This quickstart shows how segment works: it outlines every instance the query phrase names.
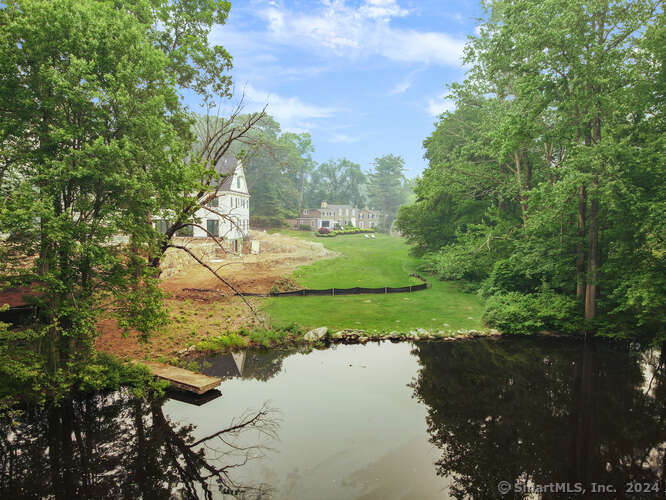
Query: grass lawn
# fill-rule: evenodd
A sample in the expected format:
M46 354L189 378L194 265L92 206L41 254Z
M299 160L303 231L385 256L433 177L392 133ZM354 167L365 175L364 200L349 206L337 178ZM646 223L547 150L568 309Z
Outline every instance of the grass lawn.
M267 300L264 309L271 316L274 326L283 326L294 323L306 328L326 326L333 331L352 328L372 332L407 331L417 328L441 330L481 329L482 304L476 296L461 292L455 283L429 280L433 288L417 292L385 295L375 294L311 297L275 297ZM390 286L395 287L421 283L408 275L416 270L417 260L408 254L409 246L400 238L377 234L375 239L366 239L363 234L338 236L334 238L317 238L308 233L297 231L280 231L289 235L320 242L330 249L343 254L337 258L323 260L297 269L291 277L303 286L309 288L348 288L357 286L372 287Z

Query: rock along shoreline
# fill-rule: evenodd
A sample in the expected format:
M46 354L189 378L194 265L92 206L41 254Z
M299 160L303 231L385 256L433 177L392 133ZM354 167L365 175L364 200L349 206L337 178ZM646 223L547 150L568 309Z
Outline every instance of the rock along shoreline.
M406 333L394 331L387 333L375 333L354 329L346 329L330 333L327 327L321 327L309 331L303 336L304 340L308 342L327 341L338 343L365 343L371 341L389 340L394 341L439 340L450 341L482 337L494 337L503 335L499 331L494 329L484 330L466 330L462 329L455 332L447 332L440 330L429 330L421 328L415 329Z

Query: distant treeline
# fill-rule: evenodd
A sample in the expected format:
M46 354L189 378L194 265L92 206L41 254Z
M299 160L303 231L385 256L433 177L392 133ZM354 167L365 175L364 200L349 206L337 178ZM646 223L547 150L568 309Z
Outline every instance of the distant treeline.
M400 156L386 155L376 158L369 173L364 173L360 165L345 158L331 160L318 164L311 158L314 151L310 134L306 133L299 134L281 131L279 123L273 117L265 116L250 133L251 140L234 145L235 151L243 160L246 170L249 191L252 197L252 216L271 219L256 219L272 224L275 218L283 219L297 217L301 209L319 207L322 201L335 204L350 204L360 207L368 206L388 214L387 227L391 224L400 205L408 201L412 188L412 182L404 176L405 167L404 160Z

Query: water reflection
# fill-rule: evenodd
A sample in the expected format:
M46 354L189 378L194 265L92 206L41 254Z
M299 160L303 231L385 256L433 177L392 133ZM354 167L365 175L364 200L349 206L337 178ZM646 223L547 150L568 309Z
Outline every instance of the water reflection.
M642 353L612 348L607 345L539 339L415 344L413 351L422 366L413 385L415 396L428 407L427 426L431 441L442 451L436 465L437 475L453 478L449 493L456 498L497 498L499 481L522 485L543 485L554 482L583 483L589 493L591 483L613 484L619 498L646 498L645 493L627 491L627 482L656 483L660 492L664 493L664 454L666 450L666 381L663 358L655 350ZM509 496L525 496L512 491Z
M666 443L666 378L663 354L557 339L510 339L337 346L327 350L252 351L208 358L205 371L225 378L220 396L199 407L177 401L144 401L124 392L67 402L61 407L0 420L0 498L219 498L232 491L237 498L312 499L499 498L498 483L543 485L555 482L612 484L620 493L597 498L663 498ZM625 493L626 482L658 483L660 494ZM258 408L267 399L280 410L280 441L274 410L239 414L243 408ZM540 497L572 498L571 494L546 495Z
M237 377L254 380L266 381L274 377L282 371L284 359L298 353L310 353L310 348L305 348L277 349L261 349L235 352L216 355L206 359L202 366L201 370L208 375L222 378L223 380Z
M65 400L62 405L41 411L26 411L18 421L5 414L0 421L0 498L211 498L226 494L240 498L262 498L270 493L269 486L261 484L239 483L234 479L235 471L250 461L263 456L264 446L246 438L247 433L276 439L277 423L274 411L266 407L254 412L247 412L208 436L194 437L195 426L175 424L163 412L163 401L150 402L132 397L126 390L115 393L79 400Z

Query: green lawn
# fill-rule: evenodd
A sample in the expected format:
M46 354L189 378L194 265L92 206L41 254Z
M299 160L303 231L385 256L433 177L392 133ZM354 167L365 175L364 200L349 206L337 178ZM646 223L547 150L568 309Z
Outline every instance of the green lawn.
M483 309L480 301L475 295L462 293L454 283L429 280L433 288L412 293L381 295L370 294L341 296L305 297L279 297L266 300L265 310L271 315L275 327L295 323L307 328L325 326L332 330L354 328L369 331L388 332L394 330L403 332L418 328L449 330L482 329L481 317ZM372 287L390 286L395 287L421 282L408 276L417 268L417 260L408 254L409 248L403 239L380 234L376 234L376 239L366 239L362 234L340 236L333 238L316 238L308 233L294 231L284 232L290 235L320 242L330 249L343 254L337 258L323 260L297 269L291 276L305 288L348 288L357 286Z

